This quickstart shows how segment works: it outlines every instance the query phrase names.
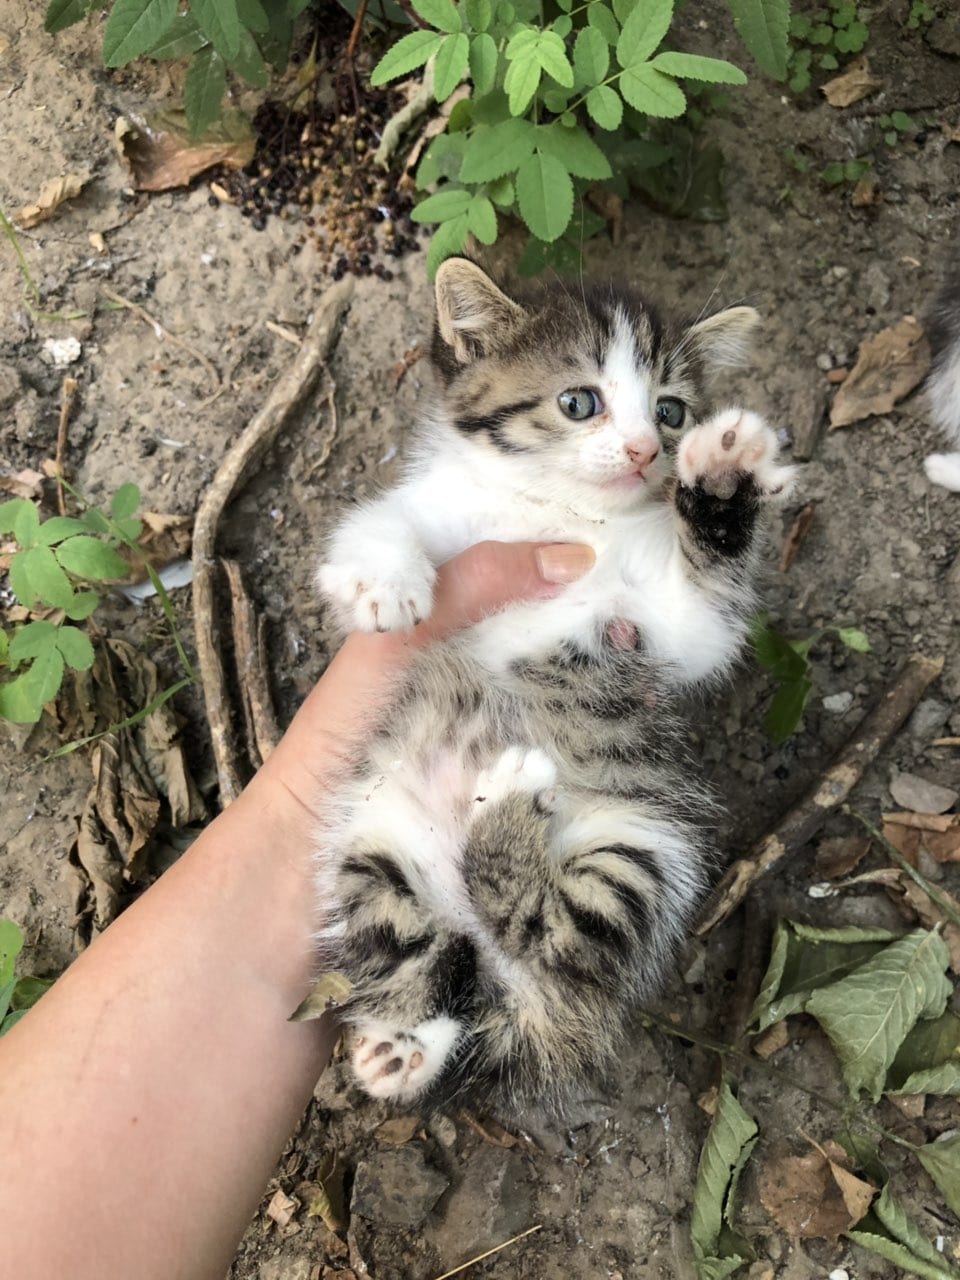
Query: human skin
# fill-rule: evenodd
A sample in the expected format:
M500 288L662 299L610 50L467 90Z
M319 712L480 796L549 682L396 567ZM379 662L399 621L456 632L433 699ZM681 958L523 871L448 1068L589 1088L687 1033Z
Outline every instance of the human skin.
M305 1024L288 1021L315 977L312 939L318 918L311 873L311 830L338 772L386 707L391 691L416 650L516 600L550 596L591 567L589 548L487 543L471 548L440 569L432 618L410 633L350 636L298 713L278 747L241 796L204 831L187 853L98 938L0 1042L0 1279L5 1280L221 1280L331 1051L337 1030L329 1017Z

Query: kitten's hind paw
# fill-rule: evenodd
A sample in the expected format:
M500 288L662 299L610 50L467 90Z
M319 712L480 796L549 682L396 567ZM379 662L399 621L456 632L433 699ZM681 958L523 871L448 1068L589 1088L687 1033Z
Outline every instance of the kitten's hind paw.
M355 1027L355 1039L352 1052L352 1067L358 1082L372 1097L403 1102L414 1100L440 1073L463 1036L463 1025L445 1015L422 1022L408 1031L397 1030L382 1022L364 1022Z
M349 630L380 632L410 629L429 616L432 609L432 594L436 575L432 565L425 559L392 563L387 556L384 562L377 566L357 563L329 563L321 565L317 574L317 582L321 591L333 604L344 627Z
M517 793L526 793L536 797L538 807L545 812L552 811L555 798L552 791L557 775L556 766L547 754L540 749L515 746L507 749L491 767L480 771L477 777L475 792L475 803L489 805Z
M723 499L732 498L743 475L750 476L763 496L785 495L793 480L793 469L777 464L778 441L775 432L755 413L737 408L722 411L692 430L680 441L677 456L677 473L682 484L691 489L698 485L708 494Z

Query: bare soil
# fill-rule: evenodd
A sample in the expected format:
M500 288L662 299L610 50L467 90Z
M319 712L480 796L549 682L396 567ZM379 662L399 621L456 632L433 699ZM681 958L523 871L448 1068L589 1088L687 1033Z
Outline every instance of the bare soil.
M930 745L936 736L960 734L960 634L957 629L960 498L928 485L920 460L938 444L917 394L886 416L827 434L828 370L851 364L861 339L926 307L958 235L960 146L947 138L960 124L960 20L949 3L930 27L907 29L908 0L891 0L873 16L868 53L882 91L841 112L812 92L799 99L757 76L708 127L725 151L729 221L709 225L671 220L639 204L627 208L622 244L601 237L585 245L584 272L626 279L665 304L695 313L708 302L751 301L767 319L755 366L734 389L811 453L772 547L766 599L774 622L792 636L832 624L863 626L873 651L859 656L827 641L817 653L816 688L800 732L776 749L760 725L771 691L766 676L746 665L726 693L703 704L699 733L704 769L728 804L724 837L732 853L743 849L811 783L909 653L945 656L944 673L917 717L869 770L854 799L869 814L889 807L892 769L957 784L957 750ZM111 137L114 117L177 91L167 69L102 70L97 20L52 39L42 32L42 7L0 0L0 82L4 147L0 200L8 214L31 201L50 176L91 169L95 180L53 220L19 237L32 273L48 293L47 308L85 312L79 321L30 320L12 252L0 251L0 387L0 467L37 467L54 453L62 372L43 358L48 337L80 339L80 397L71 421L67 457L81 491L98 500L132 479L153 511L192 514L224 453L294 353L266 322L300 331L327 282L312 247L294 255L297 225L272 218L260 232L228 206L211 207L207 181L177 193L131 198ZM324 1076L230 1271L237 1280L306 1280L348 1267L381 1280L428 1280L535 1224L543 1229L469 1271L475 1277L691 1277L688 1224L697 1157L709 1121L695 1101L716 1079L716 1060L689 1041L638 1030L612 1100L576 1130L495 1146L460 1117L425 1117L405 1146L391 1148L376 1134L387 1113L350 1088L337 1065ZM285 721L325 667L333 640L312 591L313 543L341 506L386 484L428 389L416 364L394 390L391 367L428 332L432 303L420 253L406 256L390 282L363 278L331 366L339 426L328 460L319 460L331 422L325 398L282 440L227 514L220 546L239 560L268 623L275 699ZM43 763L54 730L0 730L0 911L25 927L28 971L55 975L73 959L74 886L66 858L90 776L82 754ZM812 1025L793 1020L790 1044L770 1061L773 1072L746 1070L739 1096L761 1124L760 1161L780 1142L831 1136L838 1121L816 1097L841 1098L833 1057ZM741 915L688 955L660 1009L703 1036L727 1035L745 930ZM805 1280L844 1266L856 1280L897 1275L896 1268L845 1243L790 1242L768 1220L749 1172L742 1190L744 1220L759 1255L750 1276ZM882 891L866 889L825 901L811 899L812 846L770 881L763 911L821 923L894 920ZM277 1187L305 1202L329 1154L337 1153L354 1206L347 1248L303 1208L282 1228L263 1212ZM172 680L176 659L155 607L116 599L106 609L110 630L150 649ZM942 1234L948 1258L960 1248L960 1229L916 1168L894 1183L931 1238ZM100 282L144 306L168 329L216 364L228 389L210 405L204 367L127 312L97 305ZM688 46L746 62L719 3L687 3ZM828 162L873 153L879 201L856 209L848 187L826 188L815 176ZM883 1103L882 1123L919 1142L952 1125L946 1103L931 1100L917 1121ZM209 792L214 781L199 699L186 696L177 707L188 723L194 772ZM813 502L817 518L791 569L777 572L778 546L800 506ZM893 109L911 113L918 125L893 148L882 143L876 117ZM174 593L182 629L191 637L189 591ZM802 176L782 158L788 145L811 162ZM495 257L505 266L517 243L508 238ZM835 694L850 694L842 712L823 706ZM944 884L959 892L957 867L944 869ZM851 831L838 816L824 834Z

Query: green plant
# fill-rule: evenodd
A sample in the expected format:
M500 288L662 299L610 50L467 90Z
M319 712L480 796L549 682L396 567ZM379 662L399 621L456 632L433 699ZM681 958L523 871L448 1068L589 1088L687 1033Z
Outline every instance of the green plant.
M9 563L9 586L22 606L31 609L38 605L50 611L50 616L30 621L9 632L0 629L0 671L9 677L0 684L0 717L15 723L37 723L45 704L57 696L67 667L80 671L89 669L94 661L94 647L80 624L89 619L101 600L90 584L126 577L131 568L116 549L121 543L141 557L160 599L187 677L138 714L140 718L194 679L193 670L177 633L171 602L155 571L140 554L136 543L144 527L135 514L140 504L140 490L132 483L123 484L114 495L108 512L95 508L64 480L64 485L84 508L79 516L55 516L41 521L38 505L26 499L13 499L0 505L0 534L12 534L17 547Z
M906 133L917 128L916 122L906 113L898 110L878 117L878 124L884 131L883 135L885 143L891 147L895 147Z
M936 18L937 11L934 5L927 0L912 0L907 22L908 28L916 30L922 25L928 24Z
M743 71L723 60L660 49L673 18L674 0L557 0L561 13L545 22L539 0L411 0L424 27L401 37L376 65L371 83L382 86L432 61L434 97L443 103L466 77L472 82L472 95L454 106L445 132L432 141L419 164L415 179L420 190L434 189L413 211L416 221L438 225L427 258L431 273L446 256L462 251L470 234L483 244L495 243L501 217L515 213L531 232L524 267L536 270L604 225L581 200L592 182L622 189L650 186L652 173L671 159L671 143L655 132L660 123L680 120L689 110L681 79L708 86L746 83ZM738 30L761 68L782 79L786 73L789 0L729 0ZM665 189L668 203L676 205L676 193Z
M849 649L863 654L871 651L866 633L857 628L828 626L801 640L789 640L769 624L765 615L759 615L751 627L751 641L758 664L774 677L778 687L764 720L765 729L778 746L791 736L799 724L813 688L811 651L825 636L834 635Z
M836 71L846 57L863 49L870 34L857 0L829 0L829 8L818 9L812 15L794 14L790 20L790 34L793 44L789 57L789 86L795 93L802 93L811 86L813 70Z
M858 158L850 160L831 163L824 167L820 174L821 181L827 186L832 187L844 184L855 184L871 170L871 161L867 158Z
M230 72L255 88L266 88L270 78L269 67L282 72L288 60L295 19L304 11L311 0L191 0L183 6L176 0L81 0L48 0L44 28L53 35L84 19L92 10L111 7L103 38L103 63L108 67L122 67L142 55L162 61L190 58L184 90L184 109L193 134L197 135L219 118Z
M6 1033L37 1001L52 984L52 980L27 976L15 977L16 960L23 947L24 938L22 931L12 920L0 919L0 1036Z

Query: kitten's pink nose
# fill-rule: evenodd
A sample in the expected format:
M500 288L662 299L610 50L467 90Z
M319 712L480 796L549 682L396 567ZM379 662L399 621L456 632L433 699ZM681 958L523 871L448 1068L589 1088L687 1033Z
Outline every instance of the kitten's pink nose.
M631 462L640 469L645 468L656 459L659 453L659 442L643 439L632 442L625 443L624 447L627 455Z

